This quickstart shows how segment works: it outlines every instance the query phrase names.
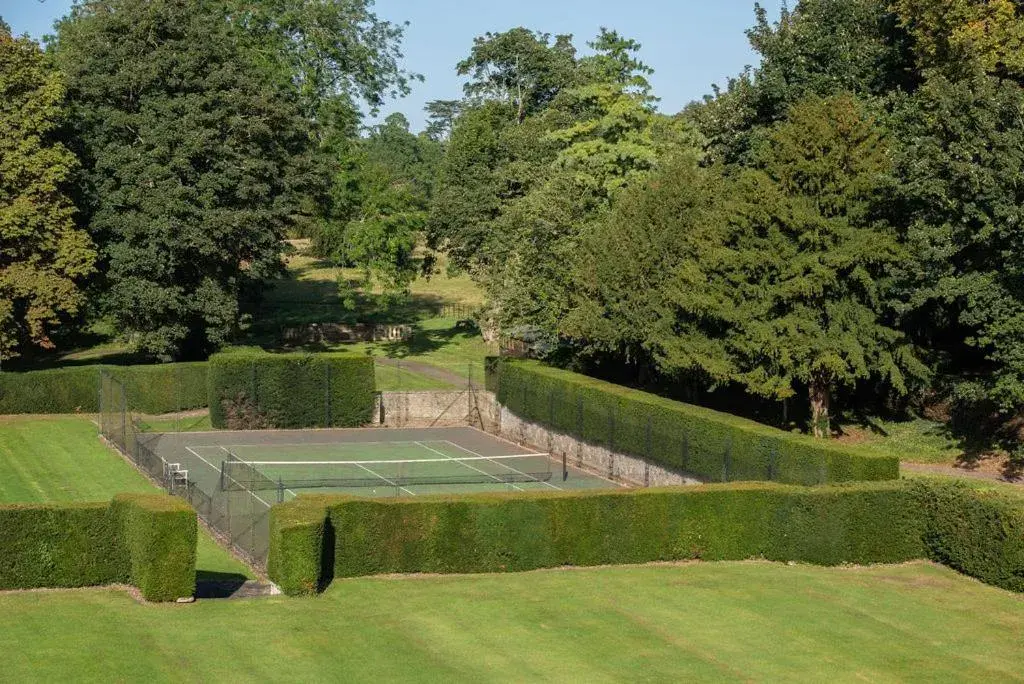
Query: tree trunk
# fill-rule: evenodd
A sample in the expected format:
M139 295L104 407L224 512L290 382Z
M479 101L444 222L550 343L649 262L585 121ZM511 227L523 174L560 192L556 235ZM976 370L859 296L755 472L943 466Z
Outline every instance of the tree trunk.
M820 438L828 438L830 434L830 418L829 414L830 404L830 385L824 378L816 377L810 382L809 393L812 428L814 436Z

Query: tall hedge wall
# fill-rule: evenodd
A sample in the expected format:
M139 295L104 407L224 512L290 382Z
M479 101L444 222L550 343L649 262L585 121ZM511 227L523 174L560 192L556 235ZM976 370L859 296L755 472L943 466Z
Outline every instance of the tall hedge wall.
M272 508L271 577L286 591L306 594L325 579L317 573L326 549L318 544L333 537L333 574L340 577L397 572L500 572L559 566L637 563L661 560L696 559L719 560L757 558L803 561L821 564L899 562L924 556L920 525L912 497L899 482L861 484L809 489L773 484L737 484L694 487L593 492L479 495L386 500L353 498L299 500Z
M896 479L900 475L898 458L860 452L854 448L818 440L803 435L785 432L739 417L675 401L530 361L503 360L498 366L498 400L517 416L620 453L632 455L711 481L773 481L804 485L834 482Z
M921 513L924 524L923 539L929 558L986 582L1013 591L1024 592L1024 493L1015 495L997 490L968 485L963 482L932 479L909 480L909 486Z
M351 354L272 354L258 350L244 349L214 355L209 361L208 396L212 426L219 428L271 428L346 427L362 425L370 421L374 404L375 384L373 361L370 357Z
M287 594L313 593L334 577L395 572L478 572L511 571L568 564L585 565L696 558L714 560L757 558L802 561L820 564L897 562L925 557L999 587L1024 593L1024 495L952 481L925 478L890 482L843 484L808 489L776 484L749 483L606 492L435 497L384 500L343 497L301 497L271 510L270 576Z
M0 589L95 586L116 583L130 583L138 587L147 600L166 601L193 594L195 585L196 515L184 501L165 495L124 494L107 503L0 505Z
M207 403L206 362L200 362L137 366L88 365L37 371L0 373L0 414L98 412L99 381L100 371L107 370L125 382L131 408L136 411L152 414L160 414L205 407Z

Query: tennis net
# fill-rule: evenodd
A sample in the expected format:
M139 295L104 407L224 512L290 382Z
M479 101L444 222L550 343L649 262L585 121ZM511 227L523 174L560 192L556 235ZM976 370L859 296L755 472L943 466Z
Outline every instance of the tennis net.
M221 488L227 490L244 489L252 491L274 489L321 488L358 488L362 487L501 483L510 484L550 481L554 476L551 457L547 454L527 454L489 457L484 456L393 460L311 461L244 461L233 454L221 466ZM567 471L562 463L561 473L563 480Z

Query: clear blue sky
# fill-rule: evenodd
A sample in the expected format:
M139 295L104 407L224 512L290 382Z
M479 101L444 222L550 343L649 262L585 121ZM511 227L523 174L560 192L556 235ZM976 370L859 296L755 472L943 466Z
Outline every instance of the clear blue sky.
M554 34L571 32L580 48L597 33L600 26L610 27L642 43L641 59L656 70L652 80L662 110L671 114L711 90L711 83L721 83L756 61L743 33L753 22L753 0L519 0L515 2L497 2L490 0L377 0L376 11L381 17L396 22L409 21L404 46L406 68L424 75L427 82L416 84L411 96L388 105L383 114L395 111L405 112L416 130L423 126L422 106L429 100L459 98L462 84L453 67L466 56L476 35L521 26ZM0 14L16 34L27 33L37 38L50 31L53 21L67 12L72 0L0 0ZM762 4L777 13L781 0L762 0Z

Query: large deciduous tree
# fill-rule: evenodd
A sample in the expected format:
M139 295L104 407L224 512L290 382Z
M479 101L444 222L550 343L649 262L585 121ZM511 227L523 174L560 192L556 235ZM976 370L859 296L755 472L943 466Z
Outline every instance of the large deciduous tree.
M51 332L64 316L77 313L85 298L79 283L92 271L96 253L87 233L75 227L74 208L66 192L68 178L77 165L74 155L54 137L65 116L63 82L37 44L27 38L14 38L5 24L0 20L0 359L14 357L25 344L52 347Z
M242 27L227 16L220 5L193 0L91 0L80 5L58 27L55 55L68 82L74 128L84 168L82 205L89 230L100 245L104 271L102 303L120 330L137 349L159 357L200 354L227 339L237 323L239 295L247 285L268 277L280 268L280 244L296 212L296 200L309 180L305 163L310 135L295 94L256 69L240 35Z

